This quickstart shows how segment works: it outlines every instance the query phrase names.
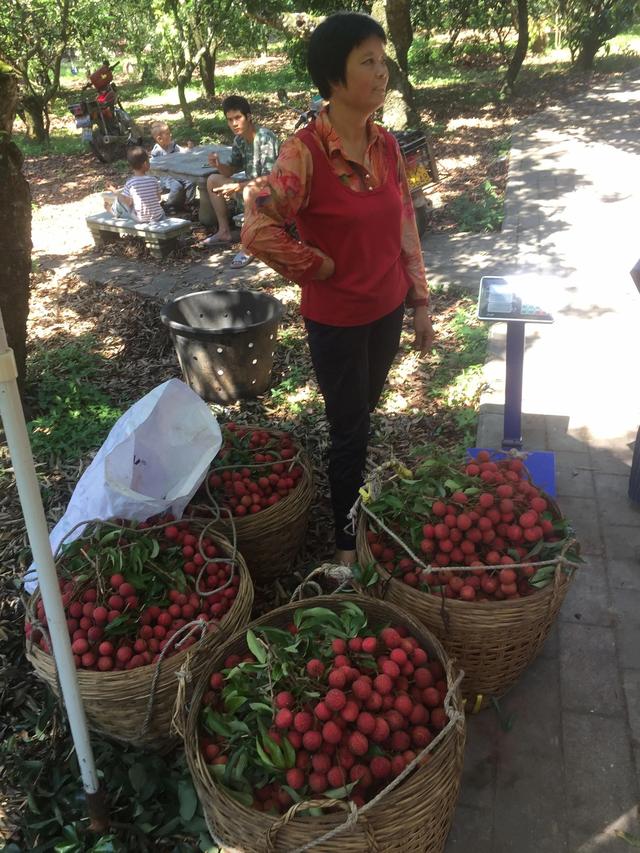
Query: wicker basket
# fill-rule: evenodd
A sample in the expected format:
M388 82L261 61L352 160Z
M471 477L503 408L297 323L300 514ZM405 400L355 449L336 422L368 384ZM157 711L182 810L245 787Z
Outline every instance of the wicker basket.
M390 576L384 567L377 563L369 547L366 516L361 512L357 535L358 562L364 566L375 564L382 583L369 589L375 595L394 604L420 621L440 640L448 653L465 673L461 688L467 710L478 710L489 705L492 697L499 698L511 687L537 655L546 640L573 577L558 566L552 582L532 595L518 599L478 603L446 598L417 590Z
M313 481L312 468L307 455L300 451L298 463L304 470L299 483L291 493L277 503L253 515L233 518L238 548L245 559L254 580L259 583L288 574L295 558L304 541L313 497ZM227 538L232 539L231 521L222 517L214 526ZM205 505L198 504L191 507L192 512L201 515L208 510Z
M170 746L177 738L171 731L181 669L191 684L205 667L211 655L222 641L249 622L253 600L253 585L245 562L240 554L236 554L235 565L240 577L240 585L232 606L222 619L218 631L207 634L190 648L168 657L158 664L152 664L128 671L102 672L81 669L77 671L80 692L90 729L125 743L140 746L147 746L162 750ZM54 657L28 641L26 654L39 677L46 682L56 695L60 695L58 676ZM231 556L233 552L231 544L219 534L208 531L208 535L225 555ZM40 596L37 590L30 599L30 609L34 610Z
M313 847L319 853L363 853L367 851L386 853L437 853L443 851L455 808L462 769L465 732L460 693L454 686L453 668L439 642L421 624L386 602L355 595L335 595L318 597L279 608L251 624L253 628L266 624L281 627L289 624L296 609L312 606L334 607L342 601L350 601L362 608L373 625L404 624L431 654L442 662L446 670L452 709L459 716L450 724L428 764L417 769L369 809L365 806L354 827L343 831ZM215 652L195 689L185 728L185 749L190 770L212 837L227 851L241 850L245 853L274 853L278 851L293 851L343 824L346 816L341 812L318 817L297 817L296 812L305 806L296 805L279 818L247 807L231 796L211 775L200 753L198 735L198 722L202 697L207 690L210 673L220 668L225 657L233 653L246 654L245 632L239 632ZM335 803L334 800L313 800L314 805Z

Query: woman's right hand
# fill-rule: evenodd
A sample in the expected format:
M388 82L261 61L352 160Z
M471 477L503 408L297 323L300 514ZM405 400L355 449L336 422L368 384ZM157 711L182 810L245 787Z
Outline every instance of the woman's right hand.
M315 247L308 247L317 255L322 258L323 262L321 266L316 271L313 277L314 280L322 281L331 277L335 271L335 263L331 258L319 249Z

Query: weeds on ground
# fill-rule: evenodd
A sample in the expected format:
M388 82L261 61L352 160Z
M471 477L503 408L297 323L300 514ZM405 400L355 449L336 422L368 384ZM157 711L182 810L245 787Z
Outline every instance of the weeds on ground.
M459 447L468 447L474 444L478 418L477 402L484 387L483 367L486 356L488 326L477 319L475 302L470 299L463 299L459 304L449 325L451 337L446 348L442 347L437 369L429 393L441 403L443 414L448 412L453 421L456 432L460 434ZM446 425L446 417L441 425L435 428L434 435L438 435Z
M36 458L41 460L53 457L64 460L82 457L88 451L100 445L115 422L122 413L100 389L100 376L109 368L108 361L94 351L95 342L89 335L55 348L40 348L30 356L27 363L27 399L33 407L35 415L28 425L33 453Z
M457 227L460 231L483 232L496 231L500 229L504 216L504 207L503 200L498 194L492 183L488 180L484 180L476 190L464 194L455 199L449 206L449 212L451 216L457 223Z

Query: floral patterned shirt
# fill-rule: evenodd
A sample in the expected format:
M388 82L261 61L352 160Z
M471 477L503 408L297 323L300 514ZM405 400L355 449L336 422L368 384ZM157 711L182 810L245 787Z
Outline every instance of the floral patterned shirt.
M244 171L248 180L267 175L271 172L278 157L279 145L277 138L272 130L261 127L256 130L253 142L249 143L240 134L235 137L232 146L230 164L237 172Z
M307 206L311 189L313 164L311 152L297 136L293 136L282 145L278 159L266 182L254 190L245 206L245 221L242 233L242 242L247 252L255 255L286 277L299 280L314 272L322 262L309 247L295 239L286 229L297 213ZM328 107L319 112L314 124L319 140L336 174L344 184L357 191L363 191L380 186L387 179L388 161L386 139L376 124L370 120L367 125L368 145L362 166L348 159L341 140L330 121ZM396 143L399 182L403 204L401 231L402 256L410 283L409 301L428 299L428 288L420 243L402 156Z

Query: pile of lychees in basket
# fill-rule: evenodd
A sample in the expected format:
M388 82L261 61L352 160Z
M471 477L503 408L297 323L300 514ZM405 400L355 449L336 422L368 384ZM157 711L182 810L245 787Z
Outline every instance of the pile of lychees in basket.
M163 652L165 658L194 644L199 636L177 633L195 619L214 624L221 620L233 604L238 591L239 577L212 539L193 527L191 522L156 519L152 522L106 522L90 525L78 539L63 547L58 567L59 581L75 663L78 668L103 672L132 669L155 663ZM25 626L27 636L47 653L51 653L46 631L47 622L42 602L38 597L35 608L36 622Z
M204 485L195 496L193 503L199 506L214 502L220 506L227 508L236 516L240 517L257 513L279 502L297 488L303 475L303 468L297 461L298 451L289 433L271 431L228 423L223 430L223 445L213 462Z
M567 559L578 560L570 527L547 497L526 475L526 468L521 458L509 456L492 461L489 451L480 451L475 459L457 469L441 459L424 460L415 470L389 479L378 498L368 506L370 512L410 547L423 564L418 564L389 534L375 531L375 521L370 521L367 537L371 554L389 573L406 584L424 591L466 601L479 601L514 599L529 595L549 583L555 570L554 565L538 566L540 562L554 560L563 551Z
M247 651L226 657L221 670L212 673L201 711L200 748L204 759L221 782L251 807L268 812L283 812L294 802L315 797L350 798L359 807L372 798L405 769L449 722L444 707L447 685L442 665L402 626L373 628L358 605L350 601L331 610L321 607L298 608L288 628L264 627L247 633ZM425 764L431 756L428 752L420 761Z

